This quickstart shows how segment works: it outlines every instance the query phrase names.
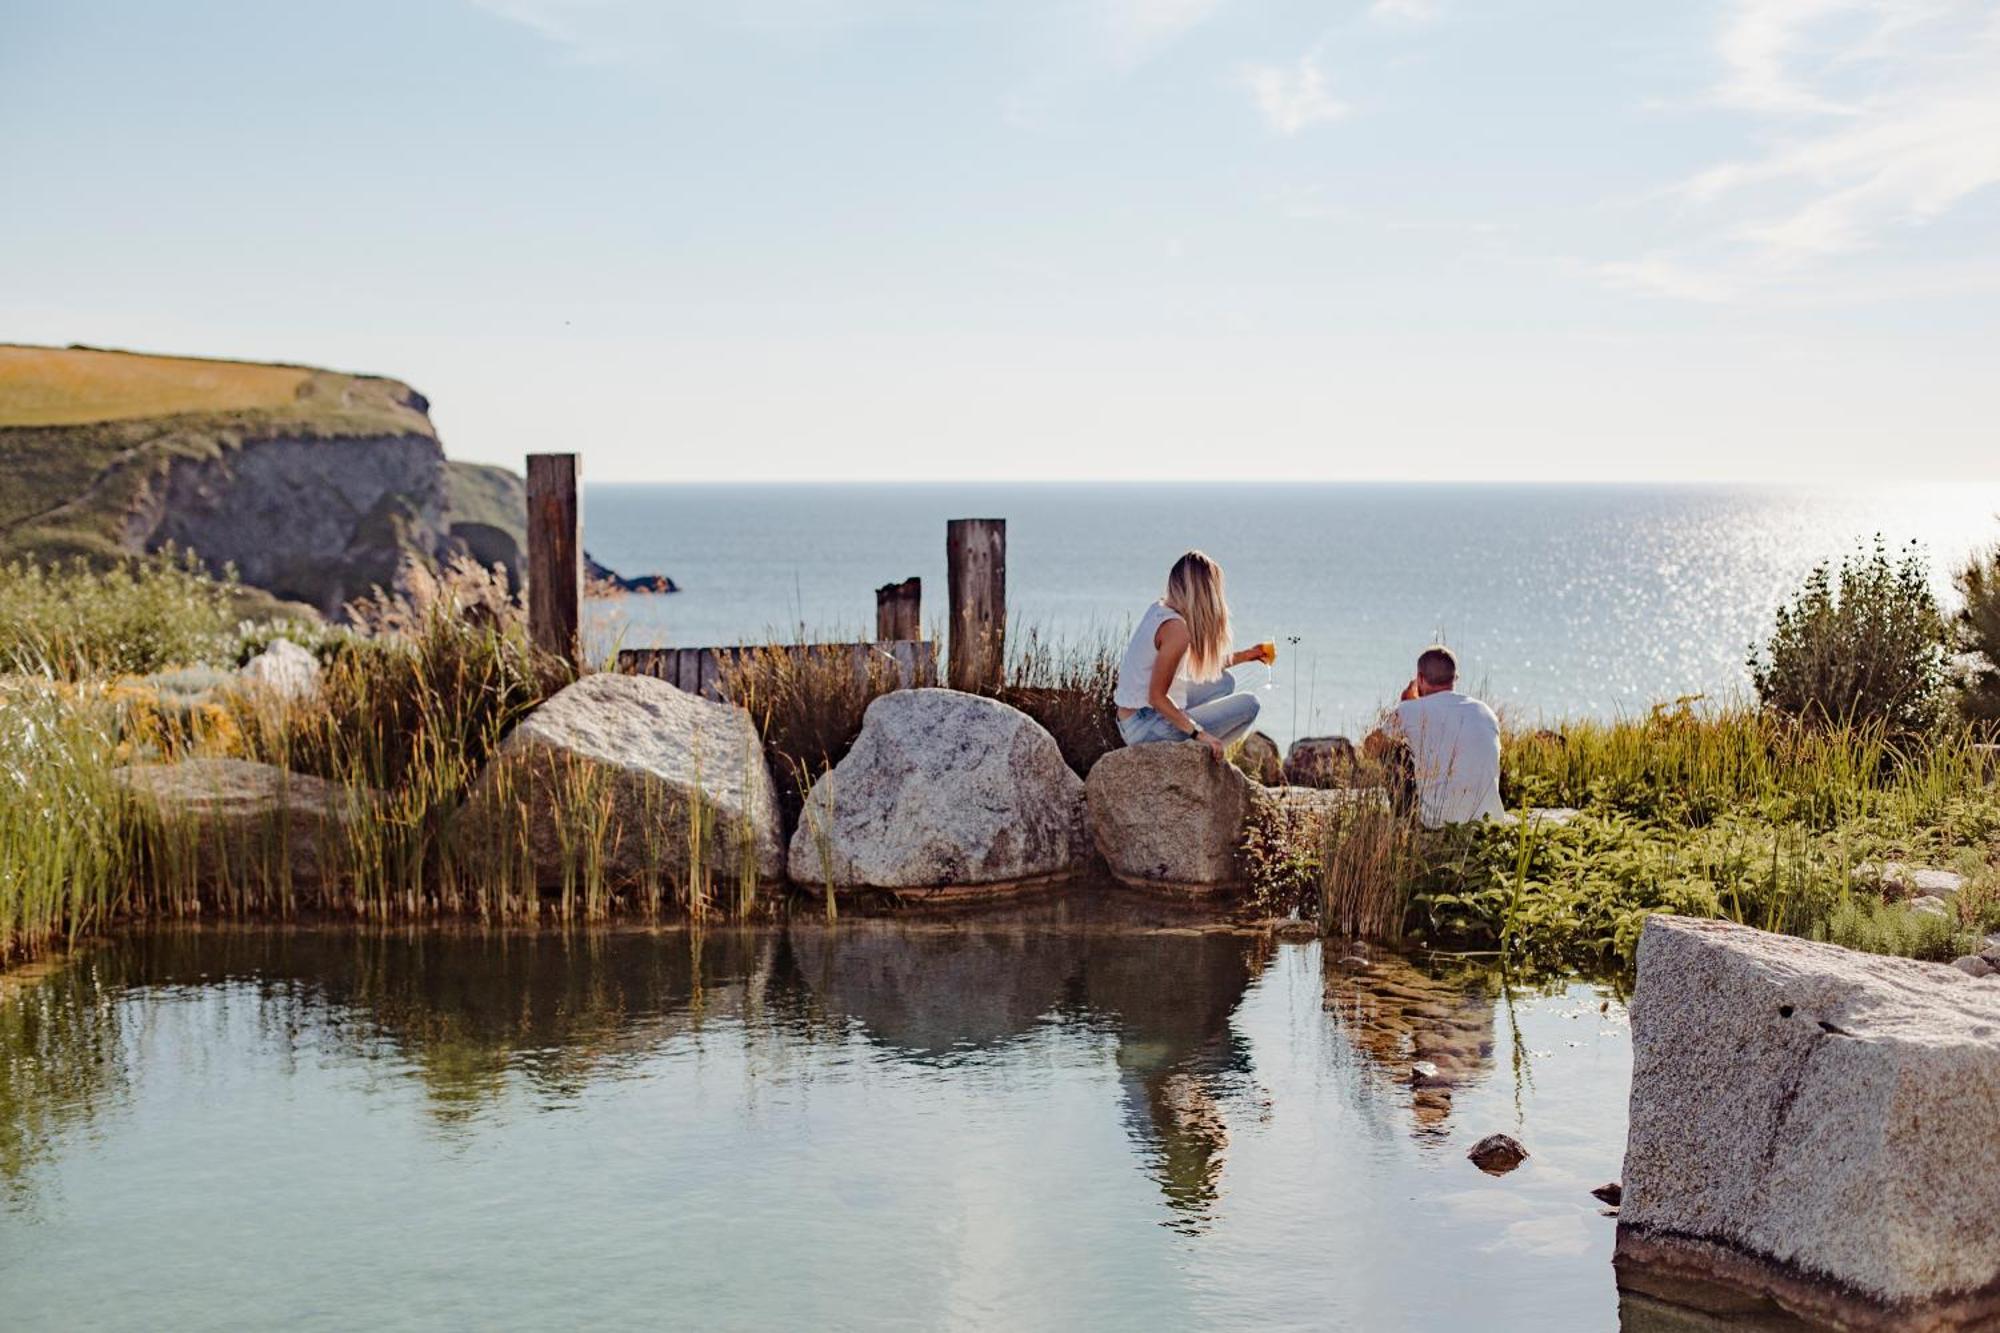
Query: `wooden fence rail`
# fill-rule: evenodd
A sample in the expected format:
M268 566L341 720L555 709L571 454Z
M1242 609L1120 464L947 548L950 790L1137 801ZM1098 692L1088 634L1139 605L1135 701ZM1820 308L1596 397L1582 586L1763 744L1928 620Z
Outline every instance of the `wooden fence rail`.
M810 654L845 654L857 675L863 677L872 667L894 665L901 689L934 686L938 683L938 650L934 641L903 640L877 643L803 644L644 648L619 650L616 660L617 672L654 676L686 692L714 700L722 700L721 684L728 669L738 663L745 653L784 652L798 657Z

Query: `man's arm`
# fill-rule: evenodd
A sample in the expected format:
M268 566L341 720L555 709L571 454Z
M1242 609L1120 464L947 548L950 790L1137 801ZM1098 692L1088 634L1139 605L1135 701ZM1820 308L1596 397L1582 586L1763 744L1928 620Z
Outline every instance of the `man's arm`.
M1383 716L1377 727L1363 741L1363 751L1366 756L1378 761L1386 757L1396 745L1406 739L1406 734L1399 711L1392 707Z

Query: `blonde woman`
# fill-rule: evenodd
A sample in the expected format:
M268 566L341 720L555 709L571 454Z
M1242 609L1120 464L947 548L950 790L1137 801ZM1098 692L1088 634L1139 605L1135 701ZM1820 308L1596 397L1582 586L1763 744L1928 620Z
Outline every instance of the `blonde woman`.
M1269 643L1232 653L1230 646L1230 619L1221 567L1201 551L1189 551L1177 561L1170 572L1165 596L1146 610L1122 659L1114 695L1120 732L1127 745L1200 739L1219 759L1228 745L1249 731L1260 709L1255 695L1235 693L1235 682L1227 668L1253 660L1274 661L1275 647Z

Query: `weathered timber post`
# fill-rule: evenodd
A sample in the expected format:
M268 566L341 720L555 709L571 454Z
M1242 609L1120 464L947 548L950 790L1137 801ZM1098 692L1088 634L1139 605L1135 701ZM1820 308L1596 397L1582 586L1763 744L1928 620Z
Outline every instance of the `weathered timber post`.
M951 688L971 692L991 692L1002 684L1004 668L1006 529L1005 519L959 519L947 521L947 537L949 650L948 681Z
M579 454L528 454L527 459L527 573L530 631L535 644L581 668L580 613L583 585Z
M915 576L901 582L884 585L876 590L877 606L876 639L883 642L921 640L921 580Z

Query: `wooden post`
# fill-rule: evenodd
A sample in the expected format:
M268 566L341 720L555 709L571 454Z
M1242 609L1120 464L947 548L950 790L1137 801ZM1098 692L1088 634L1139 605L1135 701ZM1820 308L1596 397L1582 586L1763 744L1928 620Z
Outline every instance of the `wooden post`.
M947 521L949 663L948 674L950 688L971 692L991 692L1002 684L1004 673L1006 530L1005 519L960 519Z
M884 585L876 590L877 605L876 640L884 642L921 640L921 580L915 576L898 583Z
M527 573L530 631L534 643L581 668L580 613L583 585L579 455L572 453L527 455Z

